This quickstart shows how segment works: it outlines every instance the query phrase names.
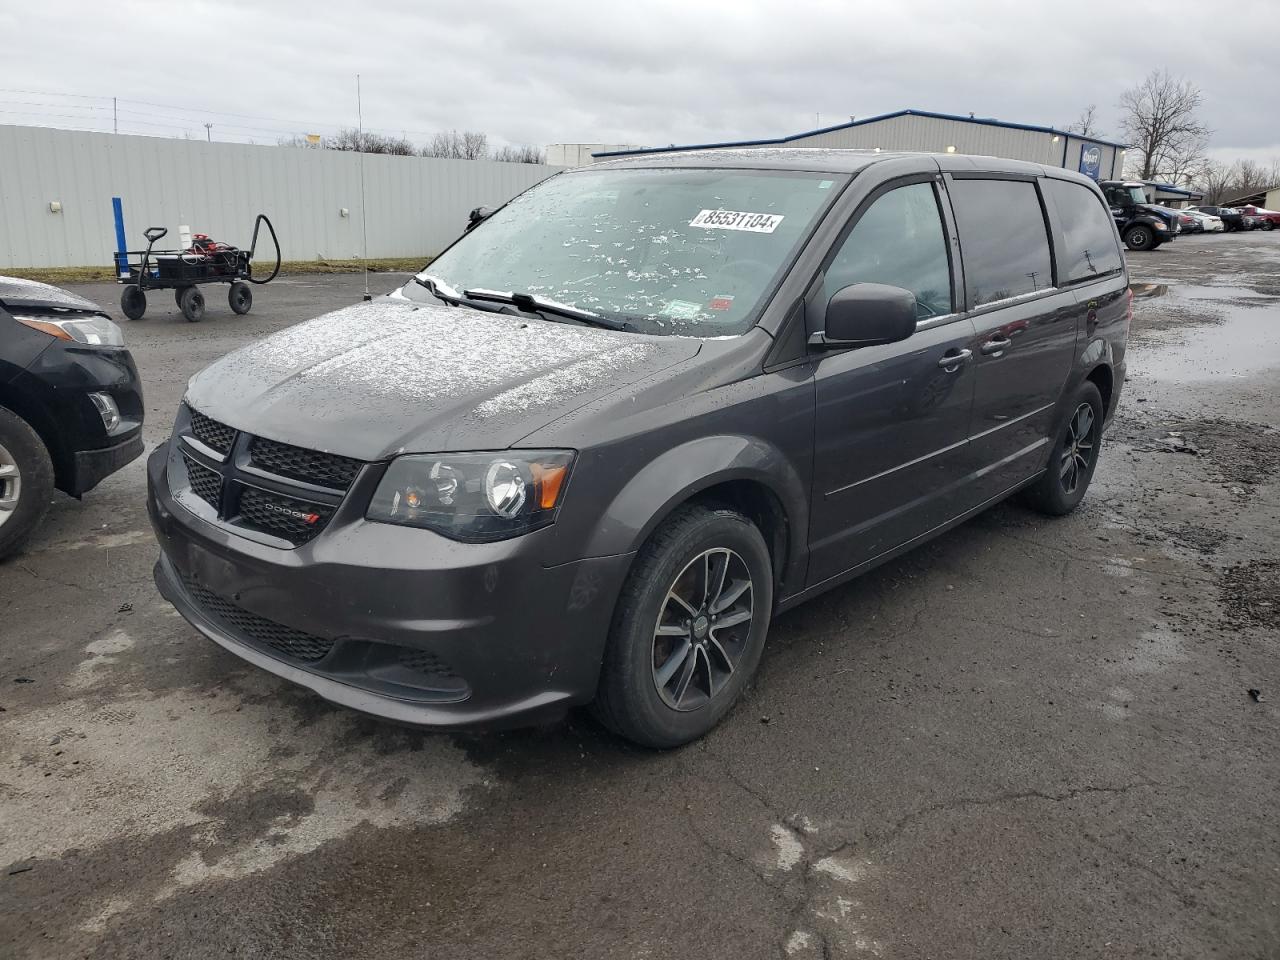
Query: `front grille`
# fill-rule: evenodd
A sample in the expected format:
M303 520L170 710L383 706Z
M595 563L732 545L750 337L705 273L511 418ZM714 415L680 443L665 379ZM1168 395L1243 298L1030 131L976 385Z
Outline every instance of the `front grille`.
M357 460L328 453L298 447L256 436L250 444L250 457L254 466L279 476L332 488L345 490L350 486L363 463Z
M448 689L465 684L445 661L429 651L401 646L398 661L401 666L423 675L427 682L434 687Z
M317 662L329 654L335 642L284 626L244 610L231 601L211 592L185 575L181 579L188 594L207 618L222 626L231 628L291 659L307 663Z
M192 433L200 442L224 455L228 454L233 444L236 431L231 427L212 419L193 409L189 408L191 427Z
M222 478L220 474L206 467L184 452L184 457L191 489L195 494L215 508L219 508L222 485Z
M239 522L243 525L268 532L288 540L297 545L309 541L323 529L333 514L334 507L281 495L252 487L243 487L239 504Z

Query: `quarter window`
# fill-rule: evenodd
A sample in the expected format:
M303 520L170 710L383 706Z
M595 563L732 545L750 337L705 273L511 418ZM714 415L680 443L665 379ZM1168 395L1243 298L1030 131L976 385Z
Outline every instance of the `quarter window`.
M1122 258L1109 210L1103 206L1093 191L1079 184L1048 178L1042 182L1042 188L1056 208L1063 235L1063 248L1059 256L1059 272L1066 281L1084 280L1119 270L1122 266Z
M1035 183L1029 181L960 179L952 182L949 189L959 232L966 281L973 307L1052 288L1054 284L1047 228Z
M918 315L921 319L948 314L953 311L949 259L936 196L932 184L922 183L896 188L876 199L860 218L838 249L825 274L823 297L824 302L845 286L861 282L886 284L909 290L916 296Z

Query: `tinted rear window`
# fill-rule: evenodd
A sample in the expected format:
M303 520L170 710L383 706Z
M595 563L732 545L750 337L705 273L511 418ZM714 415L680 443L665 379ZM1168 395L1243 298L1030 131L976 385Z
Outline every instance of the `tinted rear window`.
M1050 288L1054 285L1047 229L1035 184L1025 181L959 179L952 182L950 191L961 242L966 284L975 306Z
M1060 275L1067 281L1078 281L1120 270L1123 263L1110 213L1094 193L1085 186L1064 181L1049 179L1042 182L1042 189L1056 208L1064 236L1064 246L1059 258Z

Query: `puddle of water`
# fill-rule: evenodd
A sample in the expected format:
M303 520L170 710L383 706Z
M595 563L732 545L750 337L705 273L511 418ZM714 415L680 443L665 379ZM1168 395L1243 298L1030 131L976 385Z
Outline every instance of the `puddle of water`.
M1205 323L1182 324L1170 329L1150 331L1144 334L1145 345L1129 354L1133 373L1172 383L1198 383L1248 377L1280 366L1280 298L1260 294L1247 288L1224 286L1178 285L1170 288L1168 295L1152 303L1152 307L1165 302L1171 308L1206 309Z

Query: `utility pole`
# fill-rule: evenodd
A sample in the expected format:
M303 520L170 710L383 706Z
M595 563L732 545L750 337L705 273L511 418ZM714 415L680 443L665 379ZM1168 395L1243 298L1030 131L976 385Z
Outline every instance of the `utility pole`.
M210 122L206 122L204 125L206 129L207 137L207 142L211 142L211 129L213 124Z
M356 74L357 86L358 132L357 145L359 152L359 163L362 233L362 254L364 271L364 289L363 300L368 302L372 299L368 284L367 227L364 163L365 144L363 139L361 90L360 75Z
M118 134L118 121L117 98L113 96L113 133Z

